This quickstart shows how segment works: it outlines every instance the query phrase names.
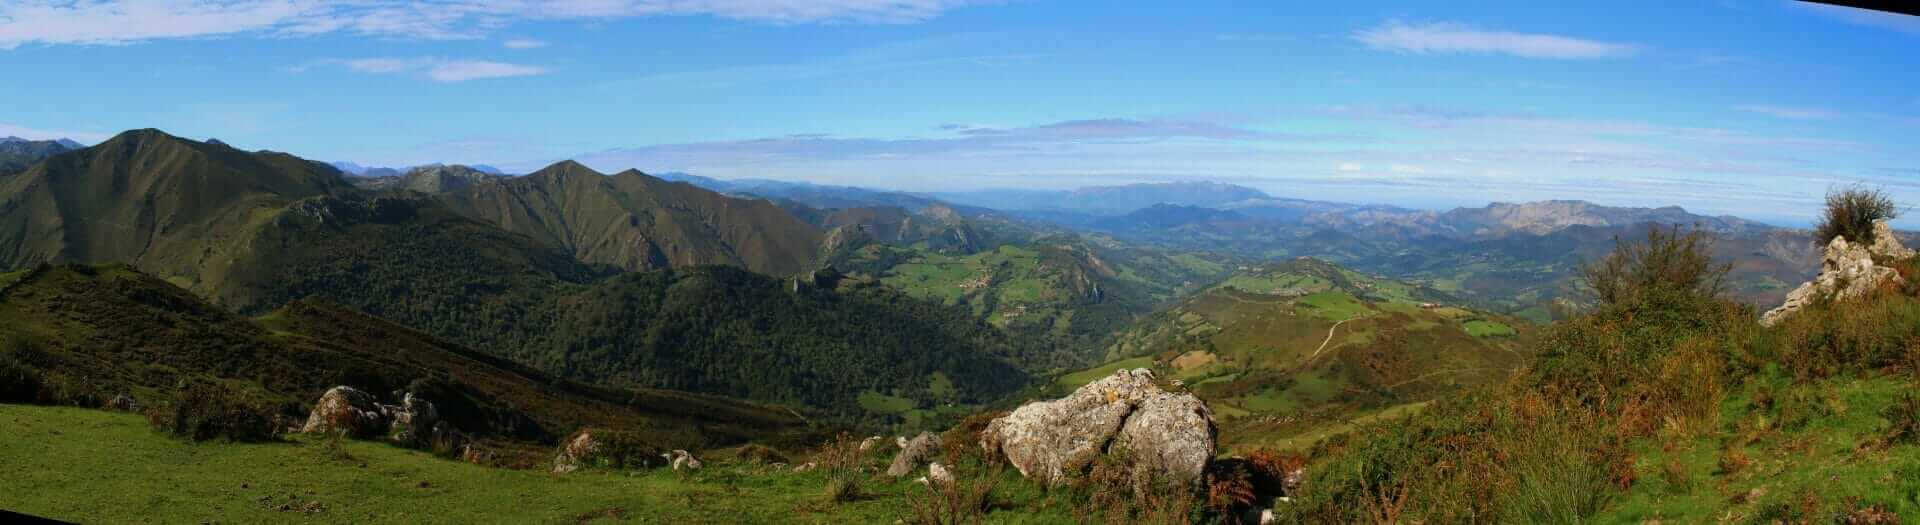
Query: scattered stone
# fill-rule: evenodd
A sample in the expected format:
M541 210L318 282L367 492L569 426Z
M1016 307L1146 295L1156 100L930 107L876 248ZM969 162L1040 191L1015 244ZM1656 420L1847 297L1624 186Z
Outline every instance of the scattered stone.
M951 486L955 481L954 475L943 465L939 461L929 463L928 469L928 475L926 479L930 479L935 484L942 486Z
M817 468L817 464L814 462L807 462L807 463L797 466L793 470L794 472L799 473L809 472Z
M1003 456L1025 476L1055 485L1083 473L1102 455L1124 448L1130 455L1135 475L1185 484L1197 483L1215 448L1216 432L1209 408L1191 393L1168 393L1153 383L1153 374L1147 369L1121 370L1057 400L1029 403L1002 417L991 421L981 435L981 446L992 456Z
M940 449L941 445L939 436L928 432L922 432L911 440L907 440L902 446L902 450L897 454L886 472L890 476L898 478L914 471L924 462Z
M870 450L884 439L879 436L872 436L862 440L858 447L858 451L865 452Z
M703 466L702 462L684 450L673 450L671 454L672 469L678 471L683 469L690 470L700 470Z
M111 410L125 412L138 412L143 407L136 399L127 394L119 394L114 397L105 404L104 408Z

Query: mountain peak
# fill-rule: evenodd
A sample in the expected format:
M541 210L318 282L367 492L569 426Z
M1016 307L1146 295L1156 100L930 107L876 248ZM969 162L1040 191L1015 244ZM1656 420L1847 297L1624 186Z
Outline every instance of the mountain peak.
M567 176L590 175L601 177L605 175L571 159L556 162L546 167L529 174L529 176Z

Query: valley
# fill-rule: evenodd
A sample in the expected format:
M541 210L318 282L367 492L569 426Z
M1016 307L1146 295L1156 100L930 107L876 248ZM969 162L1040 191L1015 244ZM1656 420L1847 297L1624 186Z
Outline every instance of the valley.
M1033 454L982 436L1044 399L1100 401L1095 389L1141 389L1139 401L1105 390L1108 410L1141 411L1140 418L1203 417L1205 468L1257 458L1254 476L1312 477L1309 487L1352 488L1336 469L1392 431L1477 417L1463 402L1530 403L1539 396L1619 395L1618 386L1511 394L1550 381L1570 346L1617 340L1568 332L1619 312L1595 301L1580 269L1668 226L1715 237L1701 252L1726 263L1725 317L1702 317L1704 326L1743 331L1755 304L1773 304L1824 265L1811 233L1669 208L1611 208L1567 200L1434 212L1280 198L1216 182L1121 186L1042 194L926 195L866 188L597 171L569 160L520 176L445 164L357 175L302 158L136 129L92 146L48 153L0 180L0 401L0 418L12 421L0 457L31 466L48 488L2 498L8 507L74 519L130 520L74 501L62 470L99 469L101 440L127 444L136 464L97 481L139 493L164 476L189 488L179 499L122 501L113 507L189 520L283 521L312 513L330 521L495 518L720 522L879 522L905 512L947 512L927 498L977 498L961 514L1014 523L1094 521L1168 511L1090 484L1048 490L1027 479ZM338 386L359 392L379 426L358 441L311 432ZM1299 522L1346 515L1327 492L1265 488L1262 497ZM1878 413L1899 407L1894 379L1865 377L1820 383ZM1716 437L1704 429L1651 453L1643 441L1574 444L1697 463ZM963 472L964 481L924 487L888 471L919 446L922 462ZM1909 449L1889 444L1896 467L1820 451L1850 481L1890 476ZM1696 516L1633 485L1614 510L1634 516ZM1779 410L1758 391L1724 391L1733 412ZM1830 445L1872 438L1878 427L1865 416L1831 413L1852 430ZM1099 448L1079 472L1096 477L1133 459ZM1257 503L1228 501L1182 511L1220 519ZM1656 381L1677 381L1692 369L1667 357ZM662 466L677 453L705 459L702 471ZM87 428L83 440L41 439L48 428ZM1192 400L1192 412L1152 413L1165 399ZM1681 403L1664 393L1642 393L1630 403ZM1595 329L1664 322L1625 317ZM1702 429L1759 424L1707 418ZM1739 339L1746 353L1769 348L1765 339ZM1219 484L1224 474L1206 469L1194 483ZM408 430L410 417L443 424ZM1748 443L1807 438L1763 435Z

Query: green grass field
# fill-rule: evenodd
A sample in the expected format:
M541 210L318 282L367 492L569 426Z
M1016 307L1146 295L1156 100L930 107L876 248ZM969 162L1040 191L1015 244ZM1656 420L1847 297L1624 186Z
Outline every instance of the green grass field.
M1477 337L1498 337L1513 336L1518 332L1512 327L1502 322L1480 319L1473 319L1463 323L1464 330L1470 335Z
M76 408L0 405L0 508L80 523L614 523L891 523L903 516L905 490L921 490L911 482L866 478L863 497L834 505L821 496L827 475L729 463L710 456L707 469L685 476L666 470L624 472L584 471L567 475L480 467L374 442L346 441L334 452L318 438L298 436L282 442L251 444L187 443L158 435L137 415ZM1071 519L1048 510L1041 500L1052 497L1008 472L994 494L1010 510L989 514L991 523L1060 523Z
M1152 367L1154 363L1153 357L1143 356L1115 361L1089 369L1064 375L1057 380L1056 385L1070 389L1076 388L1111 374L1117 370Z
M903 413L914 408L916 404L913 399L891 396L869 390L863 392L858 396L857 401L861 408L869 412L889 414Z
M1336 291L1311 294L1301 298L1298 303L1309 308L1309 312L1316 316L1335 321L1347 320L1359 317L1369 311L1367 305L1345 293Z

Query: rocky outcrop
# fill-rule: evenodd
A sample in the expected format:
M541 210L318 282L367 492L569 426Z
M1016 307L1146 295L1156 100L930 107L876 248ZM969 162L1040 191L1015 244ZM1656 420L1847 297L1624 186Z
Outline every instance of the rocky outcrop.
M377 403L374 395L346 386L337 386L325 392L314 406L301 432L310 433L342 432L353 437L369 437L378 435L388 428L389 416L385 408Z
M1029 403L990 423L982 433L981 444L990 455L1002 455L1025 476L1049 483L1057 483L1084 473L1099 457L1124 450L1136 474L1175 483L1196 483L1213 454L1217 436L1209 408L1192 394L1167 392L1155 385L1149 369L1124 370L1084 386L1060 400Z
M941 449L941 442L939 436L928 432L923 432L901 445L901 451L897 454L886 472L889 476L898 477L904 476L912 472L929 459Z
M1821 271L1815 278L1790 292L1782 305L1764 313L1761 319L1762 325L1771 325L1821 300L1846 300L1864 296L1887 283L1899 279L1898 274L1892 267L1882 265L1886 262L1914 257L1915 251L1903 247L1885 221L1875 221L1875 240L1870 244L1850 242L1843 237L1836 237L1829 242L1823 254Z
M408 393L401 393L402 405L381 405L373 395L347 386L337 386L324 393L316 403L306 422L299 430L303 433L317 433L340 432L352 437L363 438L383 437L393 442L412 447L443 446L450 450L458 450L466 444L466 437L449 423L440 419L437 409L431 402Z

